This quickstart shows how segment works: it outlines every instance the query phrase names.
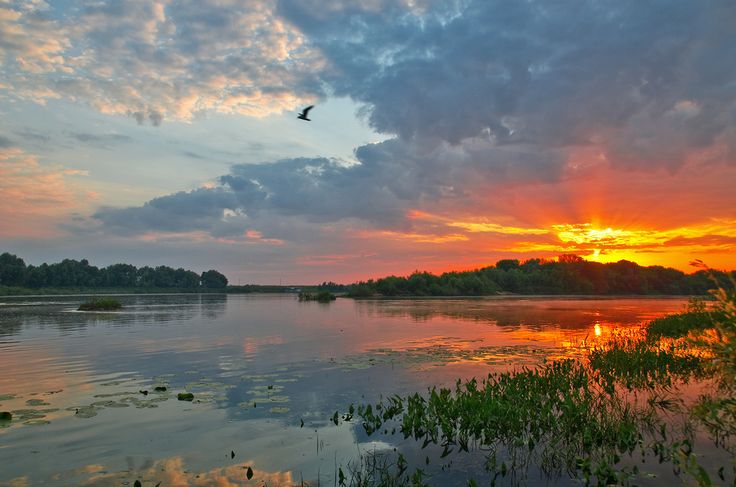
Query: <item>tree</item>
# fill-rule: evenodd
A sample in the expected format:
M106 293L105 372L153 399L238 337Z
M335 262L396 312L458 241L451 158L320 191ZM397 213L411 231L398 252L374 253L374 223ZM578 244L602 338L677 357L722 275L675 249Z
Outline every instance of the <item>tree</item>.
M228 283L228 279L222 274L215 270L209 270L202 273L201 278L201 283L202 287L212 289L218 289L225 288Z
M501 270L506 271L519 268L519 260L515 259L504 259L496 262L496 268Z
M6 252L0 255L0 285L13 286L18 286L23 285L26 275L26 264L22 259L12 254Z

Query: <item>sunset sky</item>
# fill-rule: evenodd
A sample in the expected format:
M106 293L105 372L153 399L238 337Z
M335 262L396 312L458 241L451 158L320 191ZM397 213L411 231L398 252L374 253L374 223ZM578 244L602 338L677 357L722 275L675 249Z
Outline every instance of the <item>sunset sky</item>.
M688 263L697 258L716 268L736 269L736 3L732 0L345 0L0 0L0 250L20 255L28 264L86 258L99 267L118 262L223 271L233 283L284 283L345 282L421 270L436 272L477 268L507 258L553 257L566 252L603 262L625 259L693 271ZM295 118L300 109L314 103L308 123Z

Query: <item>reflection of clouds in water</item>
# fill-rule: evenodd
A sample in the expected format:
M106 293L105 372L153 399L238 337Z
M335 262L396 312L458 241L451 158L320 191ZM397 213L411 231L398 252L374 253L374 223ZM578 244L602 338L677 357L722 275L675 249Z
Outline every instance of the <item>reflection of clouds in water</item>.
M92 474L88 479L80 482L81 486L117 487L127 481L131 486L135 480L141 480L144 484L160 482L162 486L193 486L200 487L211 486L224 487L250 485L290 486L296 483L292 476L291 472L268 472L262 471L251 461L239 462L235 465L214 468L204 472L195 472L188 468L183 458L178 456L156 461L137 469L132 469L128 472L107 473L102 465L93 465L86 469L78 469L74 472L79 476L88 473ZM250 481L246 479L247 467L253 468L253 477Z
M26 414L15 414L13 422L6 428L0 429L0 434L23 424L23 416L48 421L71 415L62 408L87 396L94 387L91 383L91 376L89 362L78 358L73 360L57 355L51 347L36 344L32 347L26 347L22 350L12 349L0 352L0 368L3 372L0 376L0 392L9 393L1 399L3 411L26 410ZM75 374L58 374L57 370L68 370L75 368ZM27 401L43 401L37 407Z
M283 337L279 335L270 335L272 336L258 337L247 337L243 339L243 351L246 357L253 357L259 354L264 346L273 345L280 345L284 343Z

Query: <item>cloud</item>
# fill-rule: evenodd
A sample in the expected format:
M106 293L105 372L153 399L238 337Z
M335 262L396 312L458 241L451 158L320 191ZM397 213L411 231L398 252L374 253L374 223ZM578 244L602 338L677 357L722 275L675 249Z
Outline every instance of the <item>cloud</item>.
M52 223L75 209L88 209L84 203L90 195L68 179L72 176L84 176L82 172L61 167L46 167L40 164L35 156L17 148L0 143L0 236L9 237L48 236L54 227Z
M210 189L201 188L190 192L181 192L153 199L140 207L122 208L103 207L93 214L93 218L102 221L108 229L115 233L143 234L153 230L167 232L177 232L197 230L211 230L221 222L225 222L224 210L238 207L234 194L225 191L221 188Z
M33 143L38 144L46 144L51 141L51 137L49 135L27 128L22 130L18 130L13 133Z
M443 143L461 146L482 136L498 147L509 146L548 152L596 145L614 166L641 169L681 167L693 153L704 153L718 162L736 161L736 70L733 26L736 4L727 0L717 0L705 6L700 2L646 2L605 0L600 2L473 0L455 2L392 0L352 1L259 0L247 3L209 0L151 1L122 0L113 2L80 2L74 9L42 3L5 4L0 10L0 30L10 96L34 99L67 98L88 103L104 113L129 115L139 122L160 125L164 119L191 120L199 112L212 111L260 116L292 109L327 94L346 96L364 104L363 110L373 129L422 146Z
M153 230L178 231L204 230L220 236L225 232L242 232L258 218L265 219L291 217L318 224L333 223L348 219L358 219L376 227L405 228L411 224L406 212L417 206L441 204L446 201L465 205L469 196L463 189L479 185L486 188L496 185L514 185L522 182L556 180L564 165L564 160L554 154L519 148L498 148L485 141L477 141L457 147L444 144L431 148L420 148L397 139L362 146L355 151L357 165L326 158L305 158L287 159L271 163L233 165L229 174L219 177L219 186L212 186L156 198L139 207L121 208L103 208L92 216L106 229L117 233L138 234Z
M339 95L346 95L365 103L370 124L380 132L399 135L402 139L422 141L437 139L455 144L485 134L498 145L525 144L544 148L595 145L601 147L614 165L644 169L663 166L674 169L682 165L691 152L718 145L724 147L719 161L734 161L736 134L733 128L736 103L736 64L730 61L736 54L732 19L736 14L736 4L725 0L709 3L707 7L698 2L666 2L605 1L601 2L473 0L442 7L429 3L419 10L401 2L382 2L383 11L362 7L356 2L345 8L313 9L299 0L280 0L279 12L308 34L310 42L322 51L328 66L322 74Z
M131 137L126 135L113 133L103 134L96 134L80 132L70 134L72 135L70 136L79 142L102 147L108 147L112 145L132 141Z
M275 15L273 2L269 0L247 2L206 0L154 1L121 0L108 2L78 2L70 9L56 3L35 8L24 3L0 6L0 61L7 70L6 96L20 97L42 103L51 98L65 98L90 104L102 113L132 116L140 124L160 125L164 119L190 120L198 113L206 110L262 116L288 109L322 95L321 85L313 71L319 68L320 55L307 46L302 35Z
M10 147L14 145L11 140L5 137L0 135L0 148L6 148Z

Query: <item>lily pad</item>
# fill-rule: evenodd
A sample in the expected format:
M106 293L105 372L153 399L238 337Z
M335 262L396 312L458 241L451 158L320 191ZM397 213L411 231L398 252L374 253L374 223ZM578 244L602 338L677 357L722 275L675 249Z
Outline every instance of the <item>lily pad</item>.
M75 413L75 417L81 418L85 419L93 417L97 415L97 408L90 406L83 406L78 408L71 408L76 411Z
M195 396L191 393L178 393L177 395L177 399L181 401L193 401L194 397Z
M23 423L23 424L28 425L41 425L50 424L50 421L42 419L31 419L33 420L28 420Z
M33 419L43 418L45 415L42 411L33 409L21 409L17 410L10 411L15 419L22 421L26 420Z
M39 406L48 405L50 404L44 401L45 400L37 399L30 399L26 401L26 405L31 406Z
M286 403L290 402L290 400L289 396L283 395L273 395L275 396L271 396L267 399L271 402L278 403Z
M0 421L11 421L13 417L12 413L11 412L3 411L4 412L0 412Z

